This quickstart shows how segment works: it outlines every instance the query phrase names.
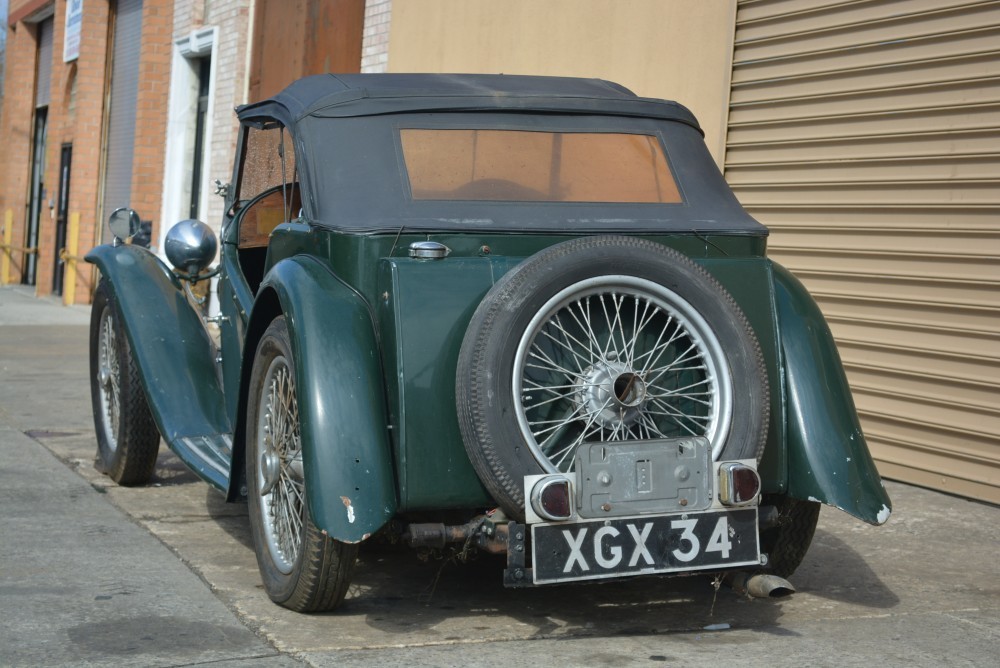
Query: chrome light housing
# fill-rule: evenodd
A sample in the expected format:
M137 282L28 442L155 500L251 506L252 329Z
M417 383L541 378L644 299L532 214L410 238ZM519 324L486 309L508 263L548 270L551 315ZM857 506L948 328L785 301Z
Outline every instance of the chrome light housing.
M206 224L197 220L189 219L178 222L167 233L164 245L164 251L169 261L176 269L187 277L195 277L215 259L218 247L217 239L212 229Z
M749 505L756 501L761 489L761 481L759 475L755 469L745 464L736 462L722 463L719 469L719 501L726 506L742 506Z
M554 475L541 478L531 487L530 500L531 507L540 518L550 521L563 521L571 518L573 514L572 492L569 479L561 475Z

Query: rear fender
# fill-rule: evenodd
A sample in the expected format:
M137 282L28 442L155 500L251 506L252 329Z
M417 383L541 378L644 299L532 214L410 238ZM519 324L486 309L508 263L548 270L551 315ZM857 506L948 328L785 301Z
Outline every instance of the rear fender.
M138 367L142 386L156 424L164 440L192 470L217 488L224 490L228 483L229 459L231 455L231 425L225 410L223 394L216 367L214 346L198 314L186 299L181 282L162 261L146 249L133 245L101 245L93 249L84 259L96 265L111 285L118 303L122 322Z
M772 262L781 349L783 353L787 412L788 494L794 498L824 502L872 524L883 524L891 514L891 504L864 438L846 376L832 335L818 307L805 288L791 273Z
M397 501L381 367L381 357L370 311L364 299L315 260L299 256L278 262L264 279L251 318L250 331L257 331L275 316L275 296L286 319L294 350L304 468L309 506L314 523L332 538L349 543L362 541L383 526L396 513ZM244 377L250 376L256 343L245 346Z

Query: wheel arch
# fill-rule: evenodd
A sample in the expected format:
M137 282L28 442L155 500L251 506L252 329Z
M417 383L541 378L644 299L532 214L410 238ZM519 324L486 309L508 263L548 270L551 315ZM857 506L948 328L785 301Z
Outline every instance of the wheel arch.
M891 511L891 502L866 444L845 372L832 334L818 306L801 282L782 266L772 261L780 344L783 356L787 415L786 440L788 471L788 496L805 501L818 501L838 508L866 522L877 525L886 522Z
M181 281L160 259L144 248L132 245L101 245L90 251L85 259L99 268L101 274L109 283L119 306L122 321L139 373L141 384L158 430L171 449L198 475L220 490L225 490L228 484L223 463L197 443L207 441L221 445L232 431L224 406L223 391L216 371L214 346L201 321L201 316L190 305L184 293Z
M379 346L369 307L362 297L314 259L298 256L279 262L264 278L250 317L244 348L236 444L232 465L243 467L246 449L245 419L249 400L249 377L258 343L270 322L279 315L286 318L295 357L304 466L309 507L316 526L338 541L354 543L365 539L384 525L396 513L397 499L394 469L388 433L388 420ZM230 489L230 497L236 496L239 490Z
M98 448L98 457L95 465L120 486L146 485L154 472L159 446L160 436L148 405L146 391L141 385L135 358L131 351L110 281L102 278L94 294L90 325L89 347L89 364L91 397Z

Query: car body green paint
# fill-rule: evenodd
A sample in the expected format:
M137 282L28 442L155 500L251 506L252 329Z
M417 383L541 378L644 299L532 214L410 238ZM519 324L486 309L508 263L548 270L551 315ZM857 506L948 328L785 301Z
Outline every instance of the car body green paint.
M785 401L788 417L787 433L788 493L795 498L818 501L834 506L871 524L883 524L889 516L891 503L866 445L845 373L831 333L817 305L799 281L780 265L773 263L776 306L780 328L781 345L784 357Z
M296 382L306 483L314 523L343 542L359 542L383 526L395 514L397 506L392 459L389 442L379 346L370 311L363 298L312 257L299 255L275 264L261 285L261 291L275 291L287 322L295 354Z
M146 249L130 245L101 245L87 254L86 260L97 265L105 278L111 283L153 416L161 435L170 447L201 477L221 490L227 487L232 427L224 408L224 397L215 361L214 346L199 317L188 303L180 281L166 265Z
M386 383L391 399L394 442L399 479L401 507L406 510L486 506L492 503L471 465L462 442L455 414L455 378L457 355L469 320L478 303L498 278L517 262L503 257L457 257L444 261L393 258L380 261L380 284L383 288L377 311L385 346Z

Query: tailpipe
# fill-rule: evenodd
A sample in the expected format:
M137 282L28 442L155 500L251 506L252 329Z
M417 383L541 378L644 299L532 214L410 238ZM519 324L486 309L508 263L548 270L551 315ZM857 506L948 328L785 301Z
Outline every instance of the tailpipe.
M439 523L410 523L402 535L403 540L413 547L443 548L450 543L464 543L494 554L507 554L509 527L505 524L495 524L485 515L481 515L462 525L447 525Z
M785 579L776 575L761 573L749 573L740 571L731 573L726 576L725 581L735 592L757 598L779 598L787 596L796 591L793 585Z

